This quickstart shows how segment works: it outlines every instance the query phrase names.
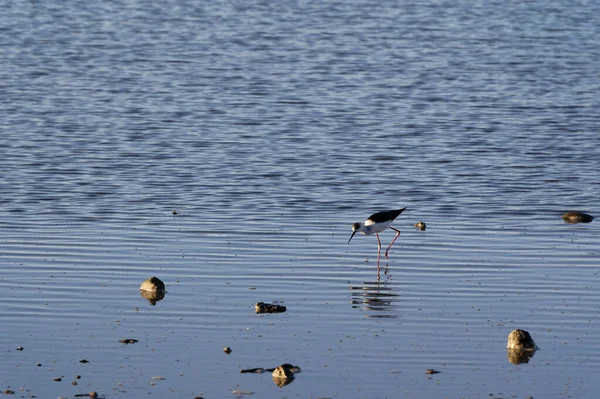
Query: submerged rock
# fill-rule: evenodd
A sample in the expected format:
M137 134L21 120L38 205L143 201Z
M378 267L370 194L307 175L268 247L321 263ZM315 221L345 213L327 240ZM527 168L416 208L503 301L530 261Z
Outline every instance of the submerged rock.
M234 390L230 392L235 395L252 395L255 393L252 391Z
M166 292L165 285L159 278L155 277L151 277L143 282L140 287L140 291L159 292L163 293Z
M270 304L262 302L260 302L255 304L255 312L260 314L261 313L277 313L284 312L288 309L284 306L275 304Z
M267 369L261 368L252 368L248 369L242 369L241 368L240 373L253 373L262 374ZM274 370L273 368L272 370Z
M539 349L530 334L526 330L515 329L509 334L508 338L507 349L519 350L534 351Z
M73 396L78 397L90 397L94 398L98 397L98 396L97 392L93 391L91 391L91 392L83 394L76 394Z
M587 223L591 222L594 218L594 217L588 214L580 212L568 212L561 216L563 220L567 223Z

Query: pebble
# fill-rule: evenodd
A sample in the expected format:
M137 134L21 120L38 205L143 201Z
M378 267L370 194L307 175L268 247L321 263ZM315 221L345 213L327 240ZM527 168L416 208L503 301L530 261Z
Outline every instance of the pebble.
M515 329L509 334L508 339L507 348L509 349L534 351L538 348L536 344L530 334L526 330Z
M594 218L593 216L580 212L568 212L564 214L560 217L566 222L569 223L587 223L591 222Z
M135 339L122 339L118 341L124 344L133 344L139 341Z
M263 303L265 302L259 302L255 304L255 312L258 313L277 313L284 312L288 309L284 306L282 305Z
M423 222L418 222L413 226L423 231L426 230L426 224Z
M150 278L149 278L142 283L140 287L140 290L144 291L157 292L162 292L160 293L166 292L165 284L158 278L154 276Z

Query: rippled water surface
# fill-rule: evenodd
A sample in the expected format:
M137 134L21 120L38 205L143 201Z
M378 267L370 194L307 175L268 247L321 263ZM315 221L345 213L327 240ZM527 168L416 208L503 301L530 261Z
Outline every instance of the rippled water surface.
M600 10L595 2L407 2L125 1L17 2L4 6L0 19L0 148L3 156L0 165L0 390L13 390L18 397L68 397L93 391L106 398L174 397L347 398L526 398L593 398L600 388L599 304L600 295L598 222L566 225L559 216L570 209L598 215L600 140L600 49ZM403 232L378 271L376 237L358 235L347 245L351 225L376 211L408 207L394 224ZM516 327L529 331L541 349L527 363L511 364L506 349L507 334ZM287 362L303 369L289 386L277 387L269 374L240 374L239 369L274 367ZM139 284L154 275L166 282L168 294L154 306L140 295ZM256 315L253 305L261 300L287 306L285 314ZM385 246L394 238L390 230L380 235ZM419 220L428 224L424 232L412 227ZM133 345L118 342L125 337L139 340Z

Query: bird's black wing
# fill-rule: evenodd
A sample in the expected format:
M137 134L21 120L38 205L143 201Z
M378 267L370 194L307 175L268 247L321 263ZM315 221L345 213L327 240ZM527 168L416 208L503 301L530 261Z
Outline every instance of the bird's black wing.
M375 223L380 223L388 221L392 221L400 215L406 208L401 208L403 209L395 210L391 210L378 212L370 216L367 220L370 220Z

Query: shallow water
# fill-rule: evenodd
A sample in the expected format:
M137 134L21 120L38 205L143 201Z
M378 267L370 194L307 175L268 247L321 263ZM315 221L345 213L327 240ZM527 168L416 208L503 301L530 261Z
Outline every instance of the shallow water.
M0 147L4 156L0 168L0 260L1 386L26 397L69 397L94 390L104 397L237 397L253 391L253 397L368 398L403 397L590 397L599 389L600 340L596 334L600 293L598 224L564 224L559 215L571 209L597 214L599 139L598 5L564 3L370 3L214 2L205 6L183 1L153 5L145 1L9 5L0 18L4 62L0 64ZM377 274L375 237L356 236L349 245L350 226L377 210L408 207L394 225L403 232ZM507 336L515 327L528 330L541 348L527 364L512 365L505 350ZM303 368L291 385L278 388L269 375L239 374L239 369L276 366L286 362ZM139 295L139 285L154 274L166 282L168 293L155 307ZM287 313L255 315L254 302L284 303ZM411 227L417 220L428 223L426 232ZM381 234L384 246L394 237L391 231ZM137 338L135 345L120 344L122 338ZM426 376L429 367L441 372Z

